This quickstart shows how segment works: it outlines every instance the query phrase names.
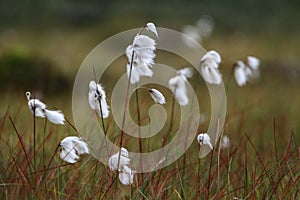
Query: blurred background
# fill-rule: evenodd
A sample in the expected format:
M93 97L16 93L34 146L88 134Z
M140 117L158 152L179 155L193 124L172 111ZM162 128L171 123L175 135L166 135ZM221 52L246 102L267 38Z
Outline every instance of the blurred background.
M53 0L49 1L31 0L20 1L14 0L7 1L0 0L0 87L3 95L0 101L1 113L17 97L26 103L24 93L28 89L44 96L51 97L56 96L54 102L60 102L56 95L65 96L64 101L65 105L71 105L71 93L74 79L78 68L85 57L92 49L102 41L111 36L127 29L140 27L151 20L158 26L183 31L202 43L207 50L215 49L222 55L223 61L220 68L227 86L228 106L232 111L257 107L252 113L257 113L256 118L265 118L268 113L270 118L283 115L283 119L293 124L293 130L298 129L299 114L294 110L299 110L299 92L300 68L299 64L300 46L300 11L300 0L226 0L192 0L188 1L170 0L162 1L156 0L146 1L130 0L126 1L118 0L107 1L85 0ZM243 88L239 88L233 80L229 82L232 65L237 59L243 59L250 54L261 59L261 78L258 83L250 84ZM123 68L119 68L125 72L125 63ZM244 104L250 100L250 105Z

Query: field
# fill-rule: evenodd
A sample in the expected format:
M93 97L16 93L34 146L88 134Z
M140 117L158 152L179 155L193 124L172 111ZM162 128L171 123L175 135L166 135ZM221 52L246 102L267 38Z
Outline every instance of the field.
M21 25L14 29L2 29L0 36L0 86L2 91L0 102L0 199L183 199L299 199L300 195L300 118L299 109L300 95L299 91L300 79L300 49L299 45L300 39L298 32L273 32L271 24L266 31L242 31L243 28L231 31L226 29L226 25L222 24L219 31L217 23L215 32L202 43L206 50L216 50L222 55L222 61L219 67L226 91L227 104L225 123L218 141L212 142L214 147L206 157L199 159L199 152L202 148L195 137L190 147L179 159L164 168L145 173L134 174L133 184L123 185L118 178L119 172L112 172L109 167L89 154L80 156L79 161L73 164L66 162L60 158L60 141L67 136L82 136L74 122L72 107L72 87L78 68L90 51L102 41L114 34L136 26L144 26L137 20L127 24L115 16L108 22L102 23L100 27L93 25L86 25L82 27L60 25L56 28L51 27L44 30L32 27L28 30ZM98 116L99 126L105 125L108 139L118 146L123 141L122 146L127 148L129 152L150 152L162 147L167 134L167 143L173 139L180 119L179 104L175 100L170 90L150 83L147 87L158 87L164 94L167 100L164 106L167 113L167 121L159 134L149 139L139 139L122 133L115 123L112 115L103 120ZM241 87L237 85L232 73L233 62L249 55L257 56L260 60L260 78ZM34 117L28 108L25 91L30 91L39 99L46 103L49 108L62 110L65 116L65 125L56 125L43 118ZM206 132L210 124L211 106L210 97L203 79L195 75L187 81L194 87L202 114L205 118L198 127L197 133ZM138 100L134 92L129 101L129 110L133 119L136 124L147 125L149 121L148 113L150 108L154 103L146 90L139 90ZM126 72L127 59L123 56L116 60L99 80L106 90L108 106L111 104L112 94L116 81ZM168 65L178 70L188 64L181 59L172 59L172 55L157 50L155 62L169 60ZM220 142L225 135L230 139L229 147L221 148ZM168 28L180 29L178 24L173 21ZM159 21L166 27L168 21L161 19ZM87 94L82 99L89 100Z

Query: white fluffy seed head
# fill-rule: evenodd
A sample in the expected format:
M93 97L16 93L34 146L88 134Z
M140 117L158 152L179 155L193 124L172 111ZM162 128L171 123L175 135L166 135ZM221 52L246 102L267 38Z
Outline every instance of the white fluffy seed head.
M70 136L65 138L60 142L61 149L62 148L60 152L60 158L67 162L72 163L76 163L80 157L79 156L83 154L89 154L89 151L88 146L81 138L74 136Z
M251 56L247 56L247 66L248 66L253 70L258 70L260 64L260 60L258 58Z
M120 170L126 165L129 165L130 163L130 158L129 158L127 149L126 149L122 147L120 151L115 154L112 155L109 159L108 164L111 171L118 170ZM119 154L121 150L120 161L119 160ZM119 169L118 168L118 161L119 163Z
M185 76L177 75L169 80L169 86L174 95L177 100L179 104L179 105L184 106L188 104L189 100L187 94L186 85L186 81L187 81Z
M162 105L166 103L166 101L164 95L159 91L153 88L151 89L149 89L150 94L152 98L155 102L160 104Z
M125 166L122 167L119 173L119 178L120 182L124 185L129 185L133 183L133 182L135 171L132 170L132 169L125 165Z
M129 78L130 72L130 68L131 70L131 78L130 82L133 84L138 82L141 79L139 78L144 76L151 77L153 76L152 67L154 63L154 59L156 55L155 53L156 47L156 43L154 40L147 36L138 34L135 37L132 45L129 45L126 49L126 55L128 59L127 70L127 74Z
M89 85L89 89L88 98L91 109L96 111L101 118L101 110L102 112L103 118L107 118L109 115L109 106L107 105L106 98L106 94L102 86L94 81L90 81ZM99 101L101 102L101 106L100 107Z
M221 149L225 149L229 147L230 145L230 140L228 136L224 135L221 140Z
M44 113L48 120L53 123L55 124L59 124L63 125L65 120L64 115L60 110L51 111L51 110L44 109Z
M25 94L27 98L28 102L28 106L31 112L35 114L36 117L43 117L41 118L47 117L47 119L51 122L55 124L64 124L65 119L63 114L60 110L56 110L54 111L46 109L46 104L45 104L38 99L31 99L31 95L30 92L26 92Z
M200 68L202 76L207 83L212 84L221 84L222 80L222 76L218 68L221 61L221 56L215 51L208 51L202 58L200 64Z
M236 61L236 62L234 66L234 76L237 83L240 87L245 85L246 83L249 79L251 75L251 71L249 67L244 64L245 63L240 60Z
M216 66L216 64L215 62L207 63L209 62L205 62L201 64L201 72L202 76L207 83L212 84L217 84L215 85L221 84L222 80L222 76L218 69L218 68L214 67Z
M192 68L186 67L188 68L184 68L177 71L177 75L185 76L187 78L191 78L193 76L193 72Z
M45 116L44 109L46 109L46 104L45 104L39 100L37 99L30 99L28 102L28 106L32 114L33 113L34 113L36 117L40 117L44 118Z
M222 60L220 54L217 52L213 50L210 51L209 51L202 57L201 61L204 61L208 59L208 60L212 60L219 64L220 64Z
M208 145L212 150L213 148L213 147L210 140L210 136L206 133L202 133L197 136L197 140L201 147L203 145Z
M151 38L145 35L136 35L134 38L133 45L134 51L145 50L153 50L153 51L157 48L155 47L156 45L156 41Z
M158 35L155 24L151 22L148 22L146 25L146 29L150 32L154 33L158 39Z

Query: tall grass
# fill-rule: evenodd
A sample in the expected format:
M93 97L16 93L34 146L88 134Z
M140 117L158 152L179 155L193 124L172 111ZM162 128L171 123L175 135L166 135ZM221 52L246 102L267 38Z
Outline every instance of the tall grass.
M59 158L58 145L61 139L68 135L77 135L76 129L69 120L67 126L58 126L48 123L46 127L43 119L36 119L36 147L35 152L33 146L32 119L26 103L11 102L9 107L5 108L0 120L0 181L1 199L85 199L217 199L299 199L299 181L300 177L299 160L299 144L297 140L297 134L290 126L288 117L264 113L265 120L258 120L254 116L255 110L245 109L239 105L229 104L229 109L234 111L228 113L224 133L231 138L231 146L227 149L220 149L216 148L206 157L200 160L198 156L199 146L196 140L184 155L179 160L157 172L146 173L139 182L136 177L132 186L123 186L118 180L117 175L112 175L108 167L99 162L90 156L85 156L77 163L72 165L64 162ZM124 135L123 146L134 148L135 143L139 144L135 139ZM105 127L108 135L112 141L119 134L119 130L112 127ZM151 100L141 95L139 101L146 105L151 104ZM154 139L149 139L149 143L159 143L158 147L164 144L164 140ZM143 141L142 148L147 150L148 143ZM141 113L141 122L146 114L142 108ZM137 113L137 106L131 106L132 111ZM205 131L206 122L199 128ZM166 106L172 107L172 102L168 101ZM166 128L168 129L172 123L168 123ZM34 159L36 159L36 167L34 168ZM129 101L129 103L134 105L137 103ZM70 111L66 110L66 117ZM232 90L238 90L234 86ZM258 88L258 93L262 90Z

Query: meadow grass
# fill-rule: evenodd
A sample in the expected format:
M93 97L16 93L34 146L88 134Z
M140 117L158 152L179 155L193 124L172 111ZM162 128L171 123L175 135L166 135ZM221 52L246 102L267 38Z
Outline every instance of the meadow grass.
M237 87L232 80L227 91L228 104L226 121L223 134L229 136L231 144L229 148L220 150L218 144L210 154L202 159L198 159L199 144L195 141L184 155L179 160L164 168L155 172L145 173L141 179L136 176L134 183L130 186L123 186L117 179L116 174L111 174L109 168L90 156L85 156L77 163L72 165L64 162L59 158L58 144L64 136L77 135L76 130L70 125L60 126L46 123L45 119L36 119L36 169L33 165L33 122L32 115L28 109L24 94L6 94L2 97L0 133L1 152L0 150L1 199L46 199L158 199L299 199L299 181L300 177L299 160L299 128L297 124L299 117L296 110L300 95L295 93L297 89L297 83L287 82L283 79L278 79L274 82L271 75L265 75L261 82L241 88ZM54 105L63 110L68 121L72 122L71 107L69 103L71 97L62 95L47 101L49 105ZM139 100L143 106L141 113L141 123L147 123L147 112L151 102L141 90ZM150 151L160 147L162 136L158 135L143 143L142 149L147 151L150 142ZM131 151L139 151L139 140L125 135L123 144ZM120 130L110 124L107 128L109 138L118 144ZM198 87L199 99L205 99L206 92L205 85ZM136 113L135 98L133 95L130 102L131 113ZM199 106L204 107L203 112L209 116L209 102ZM199 132L206 130L209 122L206 122L199 127ZM170 108L172 101L168 101L165 108ZM106 123L111 124L113 119L109 118ZM167 97L171 97L171 92ZM58 99L68 99L63 101Z
M85 155L77 164L68 164L60 159L58 144L66 136L77 135L77 131L69 124L73 125L70 94L60 94L47 100L47 105L53 105L62 110L70 123L63 126L54 125L38 118L33 128L33 116L28 109L24 92L2 93L0 105L0 199L157 199L299 199L300 177L299 157L300 123L299 104L300 100L299 87L299 80L290 80L288 76L278 73L277 69L284 66L275 63L280 60L295 61L295 55L291 52L299 52L299 47L289 49L293 42L300 41L299 37L284 41L271 37L267 40L261 35L254 38L230 37L225 40L223 36L218 36L206 42L206 46L217 48L225 59L220 68L223 75L227 94L227 114L223 134L230 137L230 145L229 149L219 150L218 143L212 152L202 159L198 159L199 145L196 140L180 159L161 170L143 174L142 178L135 176L135 182L130 186L123 186L118 180L117 174L111 173L108 167L101 163L91 156ZM16 48L24 49L34 54L38 52L44 56L49 56L55 64L61 68L63 72L73 77L78 66L88 52L98 41L98 30L86 30L76 32L69 31L47 34L48 41L43 40L44 35L32 35L32 33L23 36L24 43ZM249 54L259 55L262 60L262 76L259 82L239 88L232 79L227 85L232 62ZM139 140L125 135L123 144L130 151L139 152L140 148L150 151L160 148L162 144L163 133L167 131L170 125L168 121L161 133L148 140L142 140L142 147ZM147 114L152 103L146 91L140 90L138 101L133 94L129 109L134 117L137 111L136 101L141 104L140 119L133 117L137 123L148 124ZM117 70L107 71L102 82L106 89L109 100L114 82L111 77L118 78L125 70L124 60L117 60L114 64L121 67ZM205 85L202 81L197 89L198 98L201 110L209 120L210 106L209 95ZM105 120L107 127L107 136L118 145L120 141L120 130L113 124L113 118ZM167 99L166 109L170 110L172 102L172 94L165 88L161 88ZM186 65L183 61L174 60L168 65L178 67ZM210 121L205 121L199 128L199 132L205 132ZM35 127L36 135L36 152L33 152L33 131ZM62 42L64 47L58 50L53 43ZM34 154L37 167L33 166ZM176 127L177 118L172 122ZM32 46L33 37L36 45ZM190 82L197 82L194 77ZM159 54L157 60L163 59ZM238 44L234 48L231 44ZM99 41L103 39L99 35ZM62 35L71 36L66 38Z

